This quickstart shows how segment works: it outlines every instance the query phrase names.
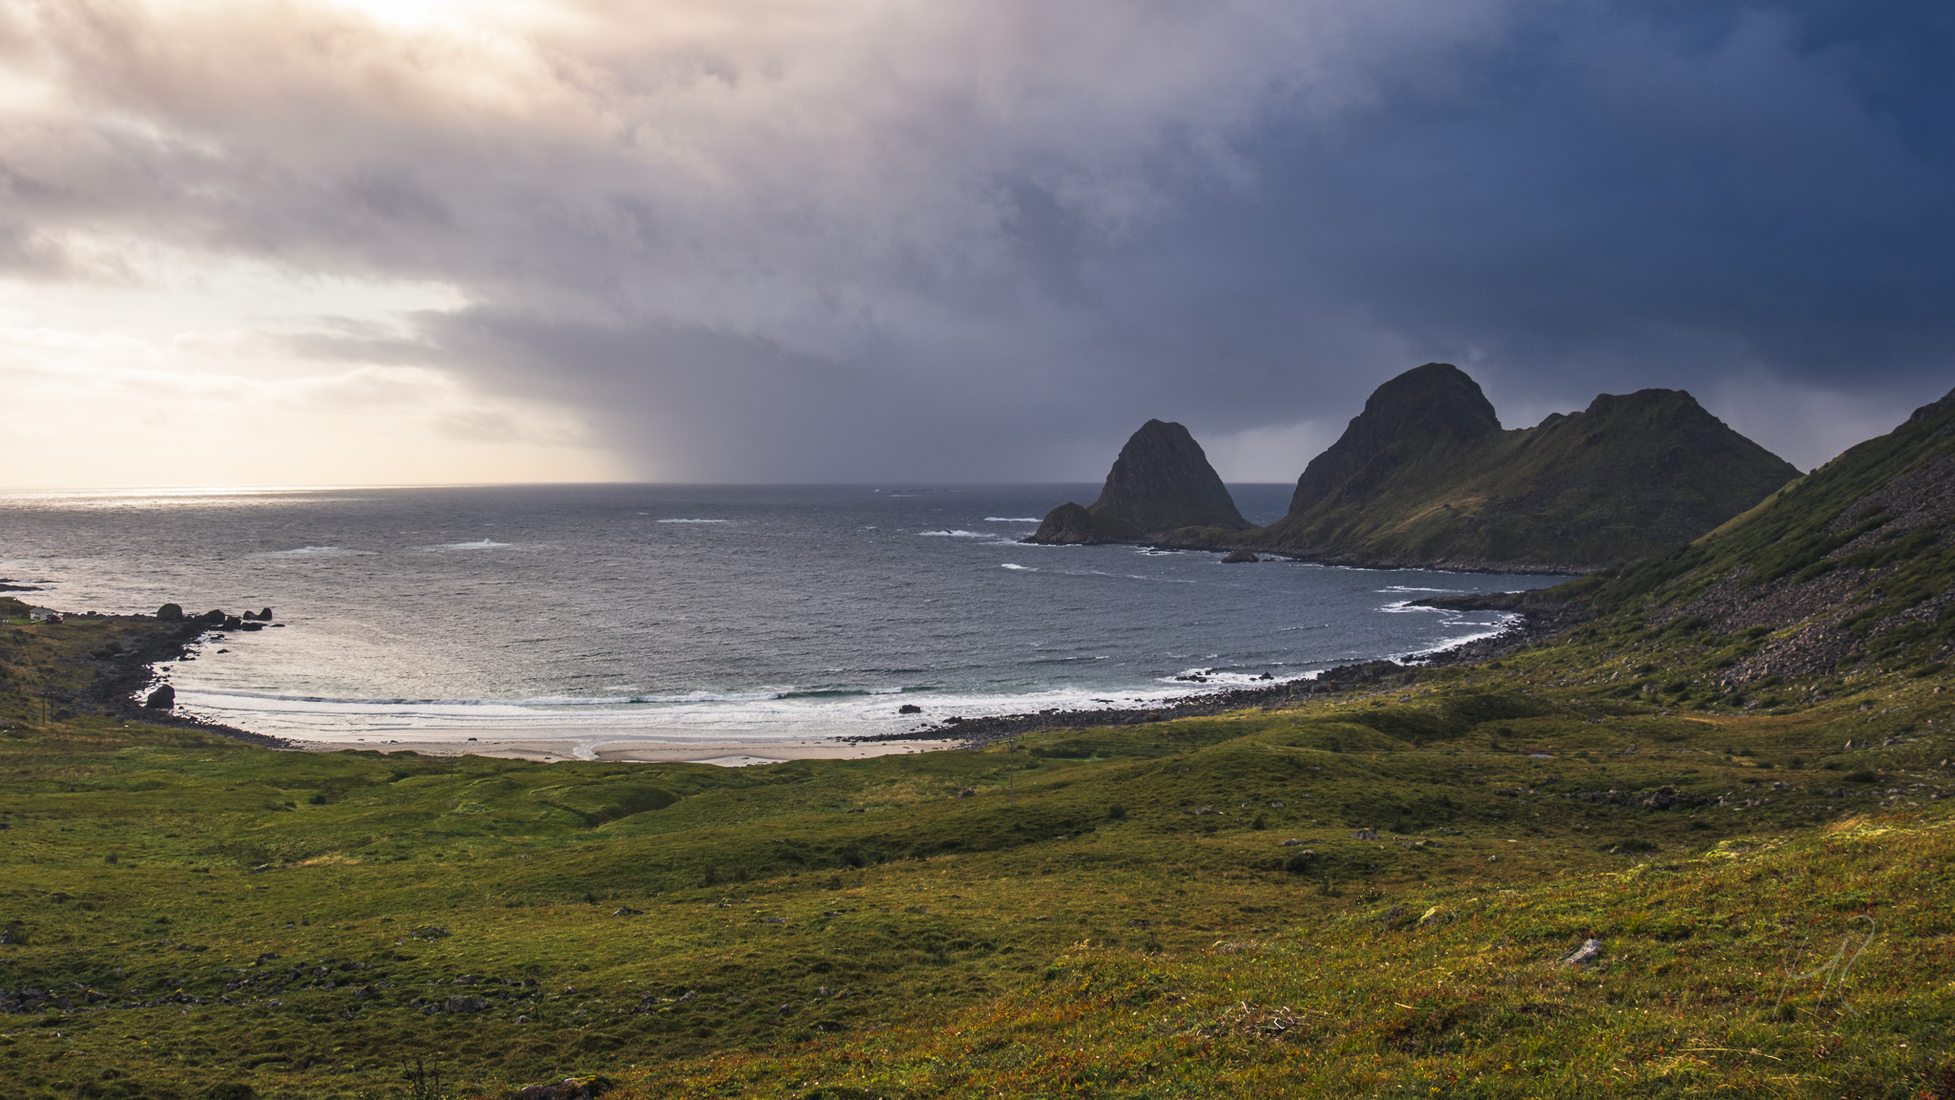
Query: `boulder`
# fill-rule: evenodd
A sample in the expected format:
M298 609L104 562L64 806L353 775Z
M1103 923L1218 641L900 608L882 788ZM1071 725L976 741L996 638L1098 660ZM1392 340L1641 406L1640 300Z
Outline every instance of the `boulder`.
M257 616L261 621L270 622L273 618L273 609L268 606L261 609Z
M178 603L166 603L159 608L155 616L160 622L177 623L184 621L185 615L183 608Z
M514 1093L516 1100L594 1100L611 1090L613 1083L607 1078L600 1076L568 1077L558 1082L528 1086Z
M227 617L223 611L216 609L205 612L201 617L205 623L213 625L220 625L224 623Z
M1603 953L1603 945L1599 939L1589 938L1573 953L1562 961L1563 966L1580 967L1590 965L1600 960Z
M1234 564L1255 563L1262 561L1257 554L1244 550L1233 550L1224 555L1220 561L1224 564Z
M145 707L149 709L168 710L174 706L175 693L173 687L168 684L162 684L157 687L149 694L144 703Z
M899 706L898 713L903 715L920 714L923 708L918 705L906 703Z

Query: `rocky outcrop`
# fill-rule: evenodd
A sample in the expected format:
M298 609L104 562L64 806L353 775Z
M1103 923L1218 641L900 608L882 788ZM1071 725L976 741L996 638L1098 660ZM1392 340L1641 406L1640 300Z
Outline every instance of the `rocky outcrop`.
M1288 514L1261 533L1258 546L1293 556L1348 564L1580 573L1681 545L1754 505L1799 474L1794 467L1726 426L1683 391L1658 389L1598 397L1582 412L1552 415L1534 428L1505 431L1478 385L1456 366L1429 363L1381 385L1337 442L1311 462L1300 479Z
M1111 469L1098 499L1090 507L1068 502L1049 513L1029 541L1054 545L1148 540L1185 528L1208 528L1239 532L1249 528L1200 446L1181 424L1151 419L1129 438Z
M1109 541L1109 537L1101 531L1092 512L1085 506L1069 502L1050 511L1028 541L1036 543L1069 545Z

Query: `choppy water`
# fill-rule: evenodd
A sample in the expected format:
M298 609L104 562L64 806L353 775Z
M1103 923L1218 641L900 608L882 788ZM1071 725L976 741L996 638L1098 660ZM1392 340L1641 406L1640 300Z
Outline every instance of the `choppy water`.
M168 672L186 709L245 728L302 739L348 743L527 736L558 738L582 754L617 738L687 742L899 731L916 725L896 708L914 702L931 718L1156 700L1198 689L1173 677L1200 669L1224 686L1268 674L1284 679L1352 660L1417 654L1499 629L1501 617L1409 608L1422 594L1538 587L1553 578L1348 569L1293 563L1223 566L1215 554L1148 552L1129 547L1040 547L1017 543L1051 505L1094 496L1093 486L989 487L522 487L0 497L0 575L49 586L25 598L70 610L149 611L169 599L191 610L272 607L289 628L230 636ZM1267 520L1283 510L1288 486L1236 486L1244 514Z

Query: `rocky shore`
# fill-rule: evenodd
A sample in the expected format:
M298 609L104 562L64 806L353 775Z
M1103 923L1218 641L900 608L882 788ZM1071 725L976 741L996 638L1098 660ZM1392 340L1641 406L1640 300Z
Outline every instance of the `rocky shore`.
M158 692L169 692L168 701L173 704L173 691L165 684L159 684L155 665L182 659L231 622L243 621L216 611L217 619L168 614L175 605L167 605L158 616L115 616L139 628L89 654L95 676L73 704L88 711L151 724L195 729L267 747L289 747L283 739L177 713L171 705L148 705ZM259 621L259 614L253 611L253 621ZM148 691L143 702L137 698Z
M959 747L978 748L1032 732L1099 726L1134 725L1185 717L1206 716L1253 707L1274 706L1361 686L1412 682L1417 668L1390 661L1376 661L1331 668L1317 677L1187 696L1150 707L1118 707L1044 710L1036 713L968 718L955 716L915 731L843 738L854 743L893 740L932 740L958 743Z
M1499 635L1470 642L1431 654L1412 664L1379 660L1334 667L1313 678L1192 695L1151 707L1056 709L1026 714L969 718L953 717L923 728L901 733L843 738L851 742L908 741L944 741L966 748L979 748L1030 733L1101 726L1135 725L1187 717L1207 716L1256 707L1275 707L1356 689L1406 686L1416 682L1425 667L1471 665L1503 657L1580 623L1584 615L1575 604L1530 593L1494 593L1416 601L1425 605L1461 610L1491 610L1515 613L1519 618Z
M1285 561L1324 566L1382 570L1416 570L1458 573L1572 577L1602 572L1613 567L1574 563L1521 563L1472 558L1434 560L1402 556L1362 556L1296 553L1272 548L1255 533L1178 531L1167 537L1138 543L1149 549L1175 551L1257 555L1261 561L1276 562Z
M1492 611L1509 613L1518 616L1513 624L1500 634L1460 644L1431 655L1422 662L1428 665L1468 665L1501 658L1579 625L1590 616L1590 611L1577 601L1558 594L1558 588L1504 593L1474 593L1431 597L1412 601L1413 605L1460 611Z

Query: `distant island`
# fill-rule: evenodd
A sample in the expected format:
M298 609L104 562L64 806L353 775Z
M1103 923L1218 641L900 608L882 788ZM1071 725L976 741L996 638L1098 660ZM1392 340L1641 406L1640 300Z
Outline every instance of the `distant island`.
M1125 444L1111 469L1098 499L1092 505L1064 504L1047 515L1030 541L1053 544L1076 544L1141 540L1167 537L1171 532L1192 527L1231 532L1249 532L1255 528L1241 516L1225 486L1197 442L1182 424L1149 419Z
M1144 542L1173 547L1273 554L1330 563L1385 567L1585 573L1685 543L1761 501L1800 473L1796 468L1716 419L1685 391L1657 389L1597 397L1583 412L1552 415L1533 428L1505 430L1478 383L1454 365L1431 362L1380 385L1337 441L1306 465L1286 515L1263 529L1244 523L1198 444L1181 425L1150 421L1129 440L1095 504L1054 508L1029 541L1040 543Z

